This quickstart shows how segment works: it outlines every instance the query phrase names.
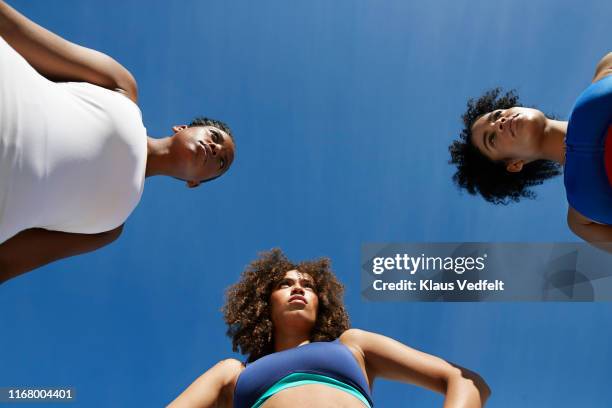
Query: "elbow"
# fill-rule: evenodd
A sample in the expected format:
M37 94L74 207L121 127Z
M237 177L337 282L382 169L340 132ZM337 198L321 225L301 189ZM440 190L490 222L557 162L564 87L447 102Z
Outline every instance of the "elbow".
M132 74L128 72L128 78L125 85L126 89L125 90L128 96L133 102L137 103L138 97L138 86L136 81Z
M477 395L483 407L492 393L489 386L483 378L478 374L464 368L454 367L447 381L452 382L464 390L466 394Z
M491 390L489 386L486 382L480 375L476 374L476 378L470 380L474 385L478 391L483 407L484 405L491 395Z
M129 98L136 103L138 99L138 86L136 81L134 77L128 70L124 68L122 73L120 77L116 81L116 87L120 90Z
M129 70L120 64L114 59L107 55L103 55L105 63L104 86L105 87L122 93L136 103L138 95L138 88L136 80Z
M113 242L118 239L121 234L123 230L124 225L123 224L118 227L112 230L103 233L104 241L104 245L107 245Z

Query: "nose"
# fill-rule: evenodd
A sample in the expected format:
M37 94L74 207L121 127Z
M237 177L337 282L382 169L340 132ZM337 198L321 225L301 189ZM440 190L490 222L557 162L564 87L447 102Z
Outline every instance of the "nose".
M503 116L498 119L499 126L499 130L502 131L504 130L504 126L508 119L505 117Z
M297 284L293 286L291 290L291 295L298 294L304 295L305 293L305 292L302 286L298 284Z

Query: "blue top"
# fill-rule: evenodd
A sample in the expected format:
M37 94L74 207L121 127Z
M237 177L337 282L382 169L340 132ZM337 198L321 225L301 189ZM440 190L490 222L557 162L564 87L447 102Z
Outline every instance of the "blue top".
M612 224L612 190L605 171L604 148L608 126L612 124L612 76L607 76L589 86L578 98L570 116L566 138L566 160L564 170L564 181L568 203L581 214L599 223L606 224Z
M351 386L358 390L369 402L373 406L368 383L360 366L350 350L337 340L330 342L315 342L287 350L267 355L246 366L239 376L235 387L233 400L235 408L249 408L257 401L260 396L281 379L293 373L307 373L323 375L335 379Z

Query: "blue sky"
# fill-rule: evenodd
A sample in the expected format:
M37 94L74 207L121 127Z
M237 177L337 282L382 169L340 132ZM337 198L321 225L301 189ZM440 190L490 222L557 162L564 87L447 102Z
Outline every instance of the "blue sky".
M122 237L108 248L43 268L0 286L0 386L65 385L77 387L79 406L162 406L216 361L233 355L220 314L224 291L259 251L281 246L295 260L328 255L346 288L346 299L354 326L381 333L482 373L494 391L489 407L611 407L608 385L612 369L610 304L481 303L477 304L371 303L360 300L360 245L366 242L575 241L564 221L567 206L560 177L537 189L538 200L498 208L462 193L452 185L447 146L458 132L466 98L498 85L517 88L524 102L566 119L576 96L589 84L597 61L610 49L609 32L612 3L603 1L482 1L382 2L349 0L297 2L136 1L106 2L66 0L58 2L11 1L13 5L38 23L75 42L108 53L127 67L138 80L145 125L152 136L168 135L171 127L202 114L229 122L238 144L236 163L225 177L192 191L177 181L160 177L147 180L142 201L128 221ZM374 388L374 399L378 407L439 406L442 398L411 386L381 381Z

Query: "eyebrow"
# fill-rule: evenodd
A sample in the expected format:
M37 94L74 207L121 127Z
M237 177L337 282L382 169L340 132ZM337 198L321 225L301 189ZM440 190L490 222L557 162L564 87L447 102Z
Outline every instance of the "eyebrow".
M275 286L279 286L285 283L292 285L294 284L295 280L292 278L283 277L277 282Z
M309 277L307 278L301 277L296 281L299 281L301 283L307 282L313 284L315 283L313 279ZM297 280L293 278L285 277L279 281L279 284L287 281L294 282Z

